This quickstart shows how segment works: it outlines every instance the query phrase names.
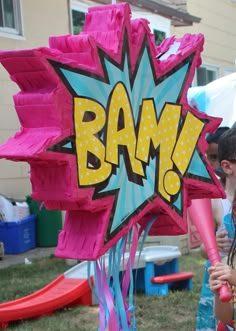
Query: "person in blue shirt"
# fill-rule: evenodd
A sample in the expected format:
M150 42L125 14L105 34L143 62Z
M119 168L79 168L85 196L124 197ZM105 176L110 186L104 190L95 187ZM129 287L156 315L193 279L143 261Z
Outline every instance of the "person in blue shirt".
M227 215L224 220L227 231L234 238L229 252L227 257L221 262L216 263L216 265L209 267L208 271L210 275L209 280L210 289L214 292L214 312L216 316L220 321L216 328L217 331L236 330L236 233L235 229L236 215L236 129L232 128L222 135L219 141L219 159L221 167L226 176L225 188L228 200L229 200L232 206L231 214ZM232 291L232 300L226 302L222 302L219 297L219 289L223 284L227 284Z
M198 305L196 320L196 331L215 331L218 321L215 316L214 309L214 296L209 287L209 276L208 269L210 266L210 262L208 259L207 253L203 244L201 244L200 249L201 255L206 259L206 263L203 277L200 297ZM225 218L231 211L231 202L227 199L212 199L212 212L214 225L215 227L217 244L221 258L227 255L232 241L232 233L229 233L224 222ZM208 144L208 148L206 155L209 162L215 170L223 186L225 185L225 176L219 166L218 155L218 144L220 137L230 128L226 127L219 127L214 134L209 134L206 138Z

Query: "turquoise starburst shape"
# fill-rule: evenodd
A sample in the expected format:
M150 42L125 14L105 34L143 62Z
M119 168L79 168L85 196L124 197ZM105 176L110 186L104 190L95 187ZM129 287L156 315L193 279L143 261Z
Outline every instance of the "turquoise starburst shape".
M95 189L93 196L94 200L109 196L114 197L106 240L110 240L136 216L143 216L153 208L155 212L160 211L173 214L178 218L183 218L186 199L186 189L184 183L186 178L201 181L214 186L214 179L209 171L204 157L198 145L199 139L209 122L206 116L197 115L189 109L184 108L182 102L195 53L190 54L184 58L161 77L157 77L155 67L155 60L151 52L148 37L144 38L134 70L131 66L128 33L125 33L121 56L121 60L117 62L105 52L99 49L99 55L103 70L103 76L81 68L73 68L67 65L53 61L49 61L73 97L73 110L75 133L74 135L49 148L49 150L66 153L72 153L76 155L78 171L78 188L91 187Z

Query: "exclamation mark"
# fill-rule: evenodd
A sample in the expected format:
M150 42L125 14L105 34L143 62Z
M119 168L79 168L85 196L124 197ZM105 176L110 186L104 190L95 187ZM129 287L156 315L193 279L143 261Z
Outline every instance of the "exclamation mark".
M197 144L200 135L204 126L204 122L203 122L196 117L190 112L188 112L182 129L174 150L172 157L172 159L182 175L184 175L188 167Z

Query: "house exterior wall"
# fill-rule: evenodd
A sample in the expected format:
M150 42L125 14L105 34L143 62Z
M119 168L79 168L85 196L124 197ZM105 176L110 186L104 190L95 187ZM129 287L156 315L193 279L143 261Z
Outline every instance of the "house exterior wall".
M179 37L186 33L203 33L205 36L205 43L204 50L202 54L203 64L213 65L219 67L220 76L222 76L228 71L235 71L236 47L236 2L229 0L209 0L205 1L193 0L188 0L187 3L188 12L193 15L202 18L201 23L188 27L181 27L175 28L170 26L170 22L165 18L155 16L152 12L150 18L151 25L155 23L155 18L160 25L160 29L165 29L167 36L172 35ZM96 5L96 1L86 0L77 1L73 0L43 0L39 1L25 0L21 0L22 17L23 27L23 37L9 38L3 37L0 32L0 50L7 50L39 47L48 45L48 37L54 35L62 35L70 33L70 26L69 3L77 3L86 7L90 5ZM14 108L12 96L18 92L18 87L9 79L8 74L2 66L0 66L0 144L3 143L17 131L21 128ZM15 163L11 161L4 160L0 160L0 193L16 198L23 198L31 192L31 185L29 175L29 166L25 163ZM133 17L140 17L149 13L145 10L132 7Z
M7 36L0 33L0 50L9 50L30 48L34 48L42 46L48 46L48 37L54 35L63 35L69 33L69 25L68 4L68 0L43 0L39 1L23 0L21 2L23 33L23 37L17 37ZM15 111L13 101L13 97L19 90L16 84L11 81L7 72L1 65L0 68L0 144L5 142L8 138L14 135L20 128L19 120ZM31 185L29 175L29 167L27 163L19 162L14 162L0 159L0 194L4 194L13 198L22 198L31 193Z
M0 31L0 50L13 50L29 48L35 48L43 46L48 46L48 37L54 35L62 35L70 33L70 20L69 5L75 3L85 9L88 7L97 5L95 1L85 0L80 1L70 0L43 0L39 1L25 0L21 0L23 35L22 37L3 36ZM6 140L20 130L20 124L13 103L13 95L19 91L18 86L10 80L9 76L6 70L0 64L0 144L4 143ZM29 172L30 168L26 162L14 162L0 159L0 193L16 199L21 199L31 193L31 186ZM159 16L160 29L164 30L169 37L170 34L170 20ZM147 17L149 13L145 10L139 11L138 7L134 18L141 17ZM150 17L151 24L155 24L155 18L152 13Z
M204 50L202 53L202 58L203 64L217 66L219 69L219 77L221 77L228 73L236 71L235 65L236 55L236 2L231 0L209 0L205 1L193 0L187 0L187 6L188 12L197 17L201 17L201 22L189 27L184 27L172 28L172 34L179 37L186 33L203 33L205 37Z

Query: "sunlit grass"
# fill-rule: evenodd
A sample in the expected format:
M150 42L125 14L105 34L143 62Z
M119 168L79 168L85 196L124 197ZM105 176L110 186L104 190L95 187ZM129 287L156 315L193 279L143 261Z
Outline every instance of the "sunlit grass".
M193 331L195 328L195 318L200 291L202 278L205 262L200 256L199 252L192 252L191 254L179 257L180 271L192 271L194 275L192 291L185 291L171 292L167 297L153 296L147 296L143 294L136 294L134 298L136 308L137 326L137 331L164 331L162 330L173 331L177 330L186 331ZM32 265L19 265L0 270L0 282L1 286L0 299L1 302L16 299L36 291L49 283L58 276L69 268L63 260L52 257L33 261ZM10 324L7 330L28 331L97 331L99 322L98 317L98 307L90 307L78 306L73 308L64 308L56 312L49 317L42 317L38 319L13 323Z

